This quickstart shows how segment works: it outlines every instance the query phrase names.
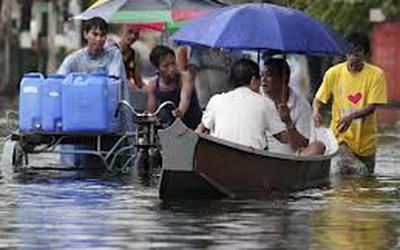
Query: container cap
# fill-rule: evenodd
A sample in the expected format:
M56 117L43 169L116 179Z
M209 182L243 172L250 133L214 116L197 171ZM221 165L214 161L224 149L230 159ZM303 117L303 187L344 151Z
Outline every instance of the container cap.
M118 76L112 75L108 75L109 78L118 80L120 78Z
M91 75L97 77L107 77L107 74L105 73L100 72L102 73L93 73L89 75Z
M28 74L24 74L23 77L32 78L44 78L44 76L40 73L26 73Z
M49 73L48 78L63 79L67 76L63 74L50 74Z

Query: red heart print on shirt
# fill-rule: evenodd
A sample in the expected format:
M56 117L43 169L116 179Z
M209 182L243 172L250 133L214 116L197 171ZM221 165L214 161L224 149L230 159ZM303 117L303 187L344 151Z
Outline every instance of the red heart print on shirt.
M352 94L348 95L348 100L354 104L356 104L361 100L363 96L361 92L357 92L356 94Z

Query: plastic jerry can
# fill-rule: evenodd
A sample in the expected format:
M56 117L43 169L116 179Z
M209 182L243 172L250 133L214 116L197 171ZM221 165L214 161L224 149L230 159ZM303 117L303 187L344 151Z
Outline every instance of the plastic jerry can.
M42 106L41 102L42 94L42 90L44 79L43 75L39 73L30 73L24 75L20 83L19 102L19 127L22 132L38 131L42 130Z
M120 89L121 81L118 77L114 76L108 76L107 91L108 91L107 98L108 112L107 116L109 120L109 127L110 127L109 131L111 132L115 132L118 128L118 119L116 115L117 107L120 100Z
M42 110L43 126L43 130L47 132L54 132L62 130L62 115L61 96L62 94L61 89L61 85L64 79L65 79L65 75L54 74L48 76L48 78L44 81L42 93Z
M74 73L67 76L67 77L62 84L62 109L63 131L68 132L107 132L109 128L108 107L107 97L108 93L107 88L107 81L108 79L106 74L84 74Z

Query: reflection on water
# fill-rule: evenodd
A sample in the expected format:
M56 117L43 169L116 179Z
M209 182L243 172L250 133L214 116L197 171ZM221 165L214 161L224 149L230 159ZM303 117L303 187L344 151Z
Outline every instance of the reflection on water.
M327 202L325 208L313 215L313 227L315 230L315 240L318 245L325 245L324 249L361 249L369 250L380 249L389 249L397 245L397 228L398 224L396 215L400 210L397 191L399 182L394 186L390 184L379 178L369 178L367 179L351 179L334 184L331 191L325 198Z
M324 189L312 189L292 194L288 197L270 200L234 200L161 202L158 198L157 188L158 176L155 174L148 178L143 178L136 171L126 176L109 177L101 173L46 171L28 171L22 176L12 181L0 180L0 248L71 249L201 249L364 249L399 249L400 208L399 197L400 179L396 163L399 158L400 139L394 133L379 136L380 147L378 154L377 175L369 178L344 178L332 175L331 187ZM52 166L57 163L57 158L49 155L40 155L32 160L34 165ZM0 103L2 115L0 126L4 127L4 103ZM5 134L1 134L0 140L4 140Z
M4 139L9 133L9 131L7 129L5 117L6 117L6 111L15 109L16 105L16 99L12 98L7 98L4 96L0 95L0 149L2 149L4 141ZM1 153L0 156L1 157Z
M382 134L379 138L378 142L380 146L378 149L377 160L379 164L378 174L386 176L399 176L400 171L399 171L397 162L399 161L400 157L400 133L396 131L391 132L387 132L387 134Z

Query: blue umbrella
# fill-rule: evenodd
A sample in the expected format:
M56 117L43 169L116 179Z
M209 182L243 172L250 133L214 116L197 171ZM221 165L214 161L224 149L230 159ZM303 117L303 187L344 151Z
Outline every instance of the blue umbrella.
M326 25L298 10L269 4L243 4L225 7L213 10L192 20L172 36L173 41L182 45L202 45L227 49L258 50L264 50L269 49L282 51L290 53L321 54L329 54L344 55L348 51L346 43L343 38L330 30Z

